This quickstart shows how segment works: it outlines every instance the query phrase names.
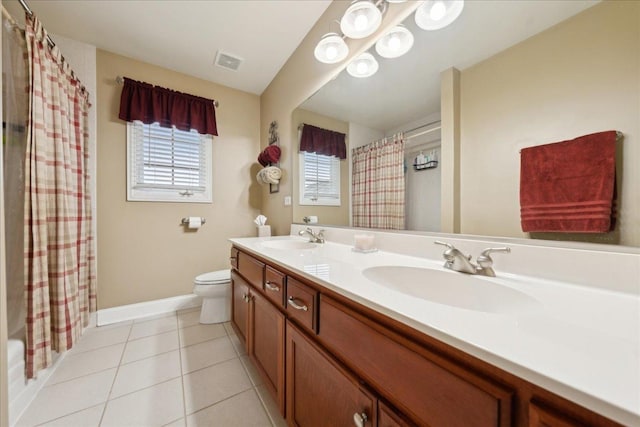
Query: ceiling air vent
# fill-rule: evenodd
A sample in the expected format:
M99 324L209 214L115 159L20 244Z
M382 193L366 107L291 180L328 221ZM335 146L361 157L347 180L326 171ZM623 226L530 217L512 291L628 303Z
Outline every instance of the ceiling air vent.
M221 51L218 51L216 55L215 61L215 65L224 68L234 71L237 71L239 67L243 60L240 58Z

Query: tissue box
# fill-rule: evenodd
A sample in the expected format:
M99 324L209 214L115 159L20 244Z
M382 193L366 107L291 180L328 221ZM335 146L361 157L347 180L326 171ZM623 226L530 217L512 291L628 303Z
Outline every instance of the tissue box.
M270 237L271 235L271 229L270 225L263 225L258 227L258 237Z

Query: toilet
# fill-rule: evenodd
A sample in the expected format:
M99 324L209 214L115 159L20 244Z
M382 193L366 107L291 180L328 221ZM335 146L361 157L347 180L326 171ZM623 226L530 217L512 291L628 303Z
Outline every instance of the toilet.
M194 293L203 299L200 317L200 323L205 324L209 324L226 322L230 320L231 312L231 294L230 269L201 274L194 279Z

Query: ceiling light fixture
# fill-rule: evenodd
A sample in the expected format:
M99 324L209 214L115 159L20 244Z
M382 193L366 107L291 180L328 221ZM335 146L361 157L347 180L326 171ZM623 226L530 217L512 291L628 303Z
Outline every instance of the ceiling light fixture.
M331 64L337 63L345 59L349 52L349 49L342 37L335 33L326 33L318 43L314 51L314 55L317 60L324 63Z
M427 0L415 11L415 21L418 26L425 30L437 30L445 27L451 24L462 12L464 5L464 0Z
M364 52L353 60L347 67L347 71L350 75L354 77L361 78L369 77L376 73L379 67L378 63L372 54Z
M375 51L382 57L387 58L394 58L402 56L410 50L414 42L414 36L407 28L401 25L398 25L389 31L375 43Z
M368 36L374 33L379 27L382 21L382 12L374 3L368 0L357 0L347 9L340 22L341 31L348 37L355 39L360 39ZM383 6L386 3L382 2Z

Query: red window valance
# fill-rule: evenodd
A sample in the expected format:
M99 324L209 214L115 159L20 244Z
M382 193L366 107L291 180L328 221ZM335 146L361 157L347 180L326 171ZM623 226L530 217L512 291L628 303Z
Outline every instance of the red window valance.
M300 151L320 154L337 157L341 159L346 159L346 141L345 143L346 134L320 128L307 124L303 124L300 146Z
M175 126L179 130L187 131L194 129L203 134L218 135L215 113L214 101L209 99L179 92L126 78L124 78L124 85L121 96L119 118L126 121L139 120L146 124L151 124L157 122L163 127Z

